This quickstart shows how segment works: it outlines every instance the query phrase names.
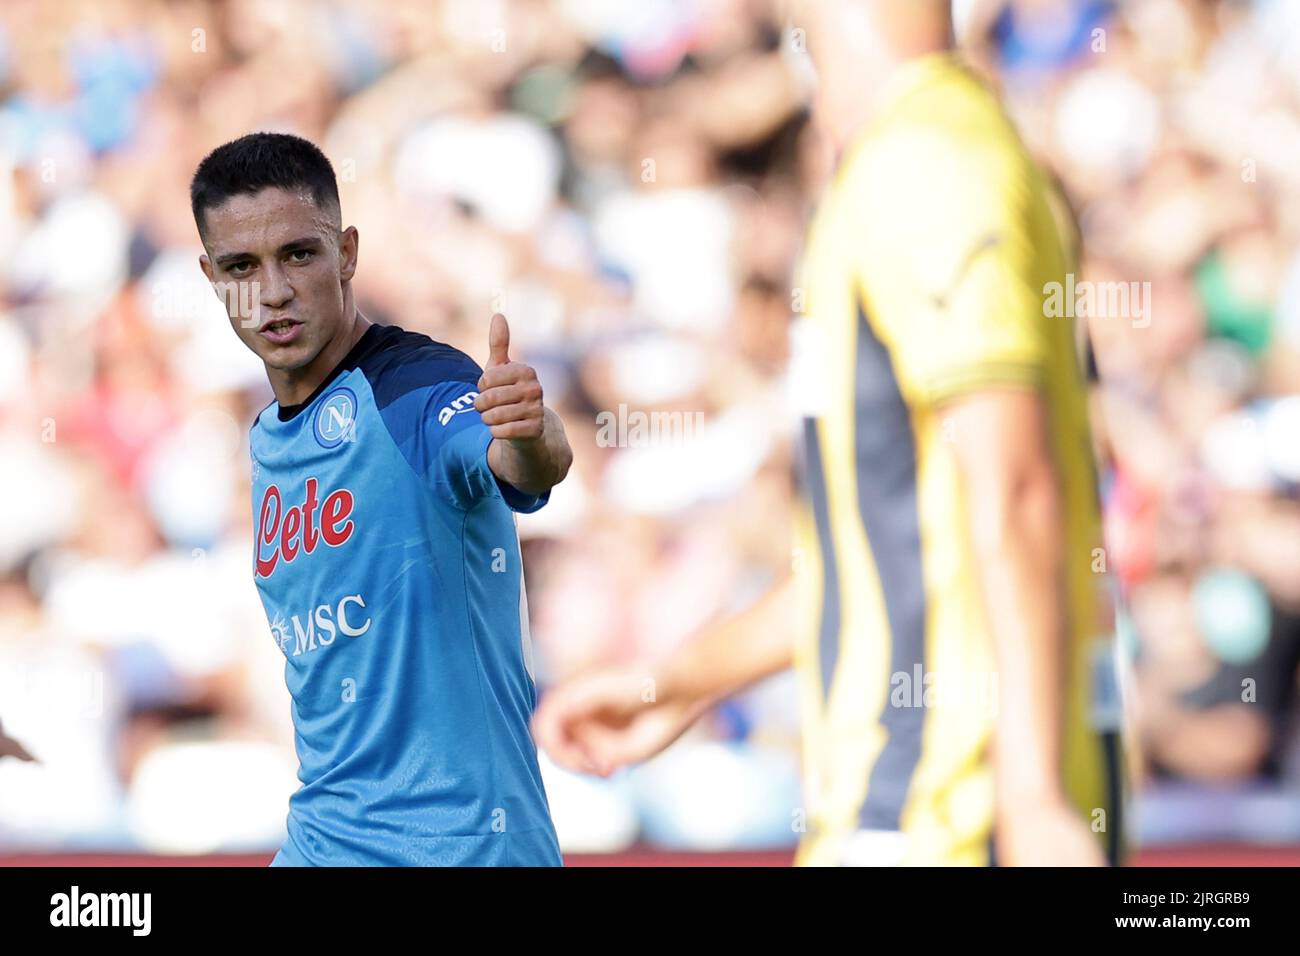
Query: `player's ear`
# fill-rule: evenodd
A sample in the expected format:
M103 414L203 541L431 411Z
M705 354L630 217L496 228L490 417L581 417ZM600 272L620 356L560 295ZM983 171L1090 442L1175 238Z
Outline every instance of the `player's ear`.
M359 234L356 227L350 226L342 232L340 243L340 276L342 281L350 281L356 271L359 242Z
M213 276L214 274L212 264L205 252L199 256L199 264L205 276L209 282L214 282Z

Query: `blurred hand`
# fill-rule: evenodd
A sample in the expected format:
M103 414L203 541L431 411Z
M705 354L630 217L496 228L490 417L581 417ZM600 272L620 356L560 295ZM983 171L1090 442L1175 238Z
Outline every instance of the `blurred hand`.
M39 762L22 744L0 731L0 759L7 756L28 762Z
M1066 802L1025 806L1019 811L1004 811L999 822L996 840L997 863L1001 866L1081 867L1107 866L1107 861L1097 838L1077 809Z
M708 707L708 702L657 693L657 685L650 680L647 668L624 667L600 669L577 677L547 692L533 719L533 731L538 742L558 764L570 770L607 776L623 766L646 760L670 746Z

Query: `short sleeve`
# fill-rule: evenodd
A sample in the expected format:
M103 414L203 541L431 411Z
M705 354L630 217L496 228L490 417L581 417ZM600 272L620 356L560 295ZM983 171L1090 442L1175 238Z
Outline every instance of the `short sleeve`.
M1045 263L1063 263L1059 238L1041 200L1040 186L1030 161L1004 143L970 148L931 129L903 132L856 167L844 186L852 190L847 208L863 228L855 268L867 317L887 346L901 385L913 403L934 405L960 393L997 385L1041 386L1045 381L1051 350L1051 332L1045 302Z
M452 383L454 387L434 389L435 404L442 402L434 419L425 421L425 428L436 433L429 442L437 449L429 475L435 484L441 484L447 494L458 507L467 508L482 497L499 493L512 510L522 513L538 511L549 500L549 490L541 495L528 495L496 476L489 467L487 452L493 436L472 404L478 393L472 388L466 391L463 383Z
M525 494L499 478L490 470L487 452L493 436L474 406L481 369L467 355L445 346L442 352L405 359L401 366L388 372L379 390L381 416L401 453L419 477L443 500L461 510L467 510L486 497L500 496L513 511L528 513L540 509L549 499L549 491L540 495Z

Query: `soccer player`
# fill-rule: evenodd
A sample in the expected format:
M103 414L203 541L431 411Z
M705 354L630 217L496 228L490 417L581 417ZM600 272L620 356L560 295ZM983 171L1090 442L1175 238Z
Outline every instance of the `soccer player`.
M653 667L654 702L640 699L646 668L595 671L547 694L534 721L539 741L563 766L602 773L654 754L677 738L714 700L795 662L802 678L807 829L797 860L805 864L976 864L1094 865L1116 852L1120 833L1117 711L1104 612L1093 568L1100 531L1084 389L1069 319L1047 317L1043 296L1072 269L1043 174L1030 159L994 93L951 52L950 4L941 0L830 0L794 5L793 26L804 28L818 83L814 116L839 149L837 170L810 228L797 285L806 296L813 374L795 376L796 391L808 401L802 427L802 506L797 512L797 572L739 618L724 622Z
M372 323L357 310L351 281L358 266L358 231L343 228L336 181L328 159L311 143L290 135L255 133L218 147L200 163L191 186L192 208L205 251L199 265L224 299L237 337L263 361L275 400L258 415L250 434L255 577L275 641L284 655L302 786L290 798L286 838L272 865L559 865L561 860L528 724L535 702L520 555L514 515L539 509L572 463L561 420L545 406L534 369L509 359L509 330L504 316L491 317L487 366L423 335Z

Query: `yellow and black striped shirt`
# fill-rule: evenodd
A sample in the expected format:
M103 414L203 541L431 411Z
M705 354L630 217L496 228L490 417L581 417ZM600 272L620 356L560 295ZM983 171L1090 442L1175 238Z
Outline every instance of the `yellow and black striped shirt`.
M989 862L995 798L989 751L997 697L996 663L966 529L968 507L942 420L945 401L994 386L1039 389L1049 405L1054 455L1064 492L1070 661L1063 757L1069 795L1112 853L1119 835L1117 705L1100 577L1092 571L1101 535L1084 391L1071 321L1046 315L1044 293L1071 270L1043 175L1028 155L994 94L953 56L936 55L913 61L893 79L882 110L847 151L813 222L797 282L806 304L796 347L811 361L810 374L795 384L805 398L803 484L796 558L808 625L796 651L803 694L809 831L799 853L800 863L882 862L981 865Z

